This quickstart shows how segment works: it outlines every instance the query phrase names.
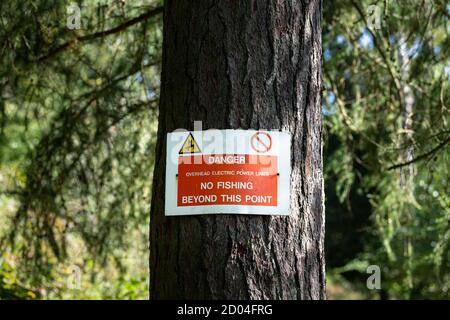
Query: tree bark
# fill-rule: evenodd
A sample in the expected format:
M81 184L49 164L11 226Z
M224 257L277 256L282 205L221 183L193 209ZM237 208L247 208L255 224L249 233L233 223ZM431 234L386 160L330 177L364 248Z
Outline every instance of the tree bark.
M305 0L219 0L207 1L167 0L165 4L163 62L158 136L151 211L151 299L325 299L324 220L324 202L322 164L321 76L322 57L321 28L321 0ZM289 131L292 136L290 216L204 215L200 216L164 217L164 199L166 134L178 128L193 130L193 120L202 120L204 130L209 128L224 129L280 129Z

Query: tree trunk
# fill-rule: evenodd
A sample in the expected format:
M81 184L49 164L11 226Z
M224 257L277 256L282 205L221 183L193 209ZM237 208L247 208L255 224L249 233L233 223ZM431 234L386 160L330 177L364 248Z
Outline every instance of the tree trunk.
M324 220L324 202L322 164L321 77L321 0L264 1L256 0L197 1L169 0L165 2L164 23L164 43L159 126L151 212L151 299L325 299ZM198 216L164 217L164 199L166 134L178 128L193 130L193 120L201 120L204 130L209 128L224 129L280 129L289 131L292 136L290 216L203 215Z
M406 163L412 161L414 157L413 121L415 98L412 88L408 83L410 75L410 59L408 49L408 45L406 37L402 35L399 40L399 62L401 75L402 95L403 93L402 106L402 128L403 130L400 143L403 150L400 158L400 163ZM414 201L414 189L415 165L413 162L408 165L400 168L400 187L407 201L411 203ZM404 244L405 263L404 267L406 271L405 286L411 290L413 289L413 277L412 273L413 267L413 243L410 235L405 235ZM411 207L405 206L405 220L403 226L412 228L413 220Z

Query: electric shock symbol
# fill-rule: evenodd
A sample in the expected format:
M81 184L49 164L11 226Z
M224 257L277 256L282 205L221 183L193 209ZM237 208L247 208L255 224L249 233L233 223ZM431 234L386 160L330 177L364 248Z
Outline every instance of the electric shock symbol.
M200 153L201 151L192 134L190 132L184 143L183 144L182 148L180 149L179 154L185 154L190 153L188 154L195 153Z

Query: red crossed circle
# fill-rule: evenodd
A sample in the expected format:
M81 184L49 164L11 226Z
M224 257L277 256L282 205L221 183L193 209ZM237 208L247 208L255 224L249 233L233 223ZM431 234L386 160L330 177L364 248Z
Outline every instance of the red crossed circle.
M254 150L259 153L263 153L267 152L271 149L272 145L272 139L270 135L266 132L257 131L252 137L251 140L251 145Z

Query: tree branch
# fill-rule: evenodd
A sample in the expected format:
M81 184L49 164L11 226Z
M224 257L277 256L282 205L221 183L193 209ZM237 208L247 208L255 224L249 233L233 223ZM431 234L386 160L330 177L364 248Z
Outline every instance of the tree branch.
M440 1L434 0L435 5L436 5L441 13L448 18L450 18L450 15L447 10L445 6Z
M434 148L428 152L421 155L409 161L402 163L401 163L388 167L387 170L391 170L395 169L409 165L413 163L429 157L433 155L438 151L447 145L450 141L450 136L448 136L448 137Z
M153 17L163 12L163 7L157 7L139 16L127 21L120 25L111 29L97 32L95 33L83 36L77 36L73 39L57 47L45 55L37 59L37 61L40 62L47 60L52 57L58 54L78 42L85 42L110 35L119 33L125 30L129 27Z
M383 44L378 41L382 42L384 40L380 37L377 37L377 35L369 26L367 19L363 10L358 4L355 0L350 0L353 6L359 14L360 18L364 23L368 31L371 35L374 46L385 64L389 74L393 82L397 92L400 101L400 105L402 105L404 99L402 91L401 86L400 80L393 66L391 65L390 60L386 55L382 46Z

